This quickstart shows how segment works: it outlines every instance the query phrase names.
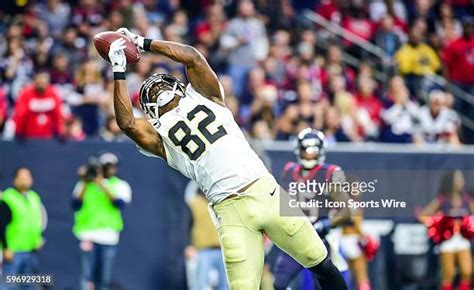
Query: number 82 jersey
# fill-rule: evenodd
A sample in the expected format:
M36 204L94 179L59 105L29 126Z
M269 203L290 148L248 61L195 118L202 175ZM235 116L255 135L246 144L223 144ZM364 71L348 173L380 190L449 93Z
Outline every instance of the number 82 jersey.
M160 116L157 132L162 137L167 159L167 163L187 177L196 181L211 203L217 203L234 193L249 183L263 176L268 172L262 161L251 148L233 117L230 110L207 99L194 90L193 86L187 85L185 97L181 98L177 107Z

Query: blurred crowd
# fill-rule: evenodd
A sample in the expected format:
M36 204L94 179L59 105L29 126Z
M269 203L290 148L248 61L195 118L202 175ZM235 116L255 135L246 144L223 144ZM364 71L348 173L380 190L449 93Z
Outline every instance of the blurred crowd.
M87 138L101 138L108 141L126 140L115 122L111 96L113 88L111 71L106 62L100 59L92 44L95 33L126 27L146 37L186 43L198 48L218 74L226 93L226 103L240 124L253 138L261 140L287 140L301 129L309 126L322 130L330 143L372 141L406 143L473 143L473 133L461 124L461 116L474 120L474 108L469 101L472 95L462 99L445 87L433 81L434 76L441 75L469 94L474 94L474 21L470 15L474 12L471 0L351 0L240 0L127 0L113 1L83 0L38 0L34 1L1 1L0 10L0 131L4 139L55 138L62 140L83 140ZM139 63L129 67L127 78L129 93L135 106L142 81L153 72L170 72L185 80L185 75L182 67L158 55L143 54ZM329 22L342 27L357 37L380 47L384 57L372 55L346 38L341 38L310 21L302 14L305 9L317 12ZM348 57L359 61L351 64L346 61Z

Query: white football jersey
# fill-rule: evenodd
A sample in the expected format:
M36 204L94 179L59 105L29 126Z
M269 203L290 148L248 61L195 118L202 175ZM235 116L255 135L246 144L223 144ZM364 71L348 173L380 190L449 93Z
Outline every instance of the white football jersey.
M157 131L162 137L167 159L167 163L187 177L196 181L211 203L217 203L234 193L249 183L265 175L268 171L262 161L251 148L233 117L230 110L207 99L194 90L192 86L188 84L185 97L181 98L177 107L160 116Z

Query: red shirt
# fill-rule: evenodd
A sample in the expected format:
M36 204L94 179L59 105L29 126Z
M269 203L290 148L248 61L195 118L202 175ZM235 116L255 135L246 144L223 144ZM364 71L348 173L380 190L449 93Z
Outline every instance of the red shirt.
M383 107L383 105L381 101L374 95L369 98L365 98L361 95L356 93L355 97L356 103L359 108L363 108L366 109L371 119L379 125L381 121L380 117L380 113Z
M444 2L452 5L455 6L467 7L467 6L471 5L471 0L445 0Z
M367 41L369 41L372 39L374 31L374 24L368 19L360 19L349 17L345 17L342 23L343 28L346 29L354 34ZM349 47L352 43L349 41L345 40L344 44Z
M57 135L62 135L64 131L63 124L63 117L61 111L62 102L59 96L53 86L48 86L43 93L36 91L33 85L25 88L20 94L16 103L13 119L16 126L16 135L29 138L49 139Z
M330 0L324 0L317 6L316 11L319 14L328 20L331 21L339 23L341 19L341 14L339 11L338 7Z
M8 104L8 102L4 91L1 87L0 90L0 127L4 121L5 122L7 114Z
M462 37L452 42L444 49L443 54L443 60L448 70L449 77L452 81L459 82L463 84L474 84L474 37L467 39Z

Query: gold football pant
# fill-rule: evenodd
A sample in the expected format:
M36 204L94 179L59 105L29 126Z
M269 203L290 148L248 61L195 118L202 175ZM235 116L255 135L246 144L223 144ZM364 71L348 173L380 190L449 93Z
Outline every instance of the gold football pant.
M225 200L213 206L229 284L231 290L258 290L260 283L264 261L264 255L263 234L265 234L280 248L291 256L302 265L307 268L317 265L327 256L327 250L308 219L302 214L298 216L280 216L280 199L284 202L290 199L288 195L278 184L272 175L268 174L258 180L247 189L243 195Z

